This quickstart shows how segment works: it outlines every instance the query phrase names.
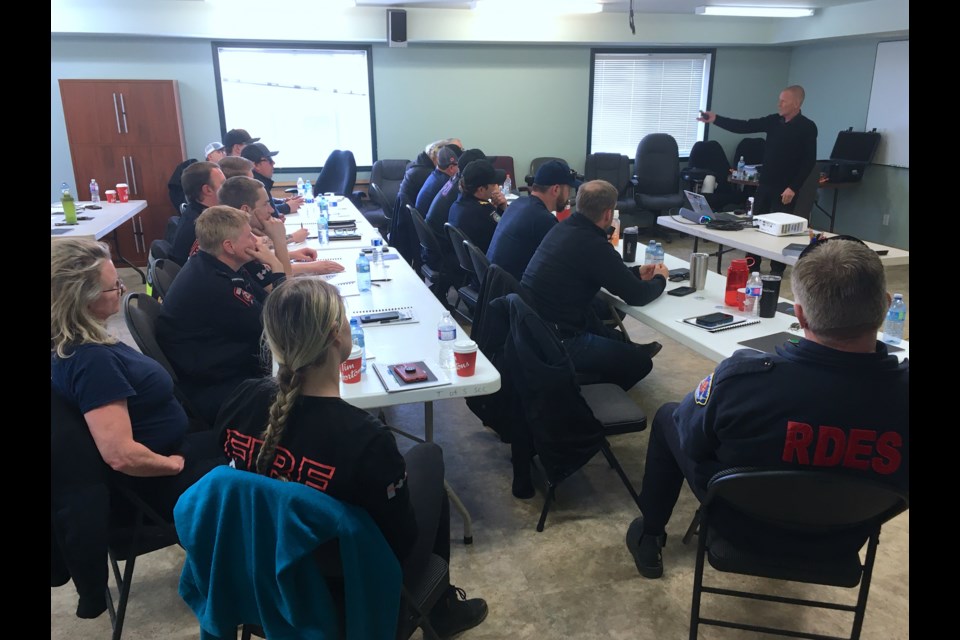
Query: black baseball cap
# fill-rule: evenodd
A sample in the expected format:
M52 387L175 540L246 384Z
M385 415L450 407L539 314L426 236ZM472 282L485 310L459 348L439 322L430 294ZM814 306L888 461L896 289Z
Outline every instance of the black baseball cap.
M256 142L258 143L249 144L241 151L241 156L255 163L259 162L265 158L269 158L278 154L278 151L271 151L262 143Z
M495 169L489 160L483 159L479 159L471 162L463 168L461 175L466 189L471 192L481 187L492 184L502 184L506 177L506 172L502 169Z
M226 133L223 140L223 144L228 150L237 144L242 144L247 145L259 141L261 138L253 138L245 129L232 129Z
M534 184L543 186L564 185L568 185L575 188L579 188L583 182L577 179L576 175L564 161L560 160L552 160L543 164L538 168L534 177Z

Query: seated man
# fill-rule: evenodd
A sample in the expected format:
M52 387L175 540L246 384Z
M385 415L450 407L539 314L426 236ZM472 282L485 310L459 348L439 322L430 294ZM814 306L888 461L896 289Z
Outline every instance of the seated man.
M243 380L268 374L270 369L261 362L260 338L262 331L260 315L267 292L253 280L244 267L251 259L267 266L276 274L289 273L290 262L286 259L286 271L280 259L260 244L252 232L247 214L231 207L215 206L206 210L195 222L199 251L189 259L177 276L164 300L161 314L157 322L157 341L176 372L182 388L207 422L213 424L223 399ZM279 229L278 236L282 245L283 225L277 220L270 229Z
M182 183L182 175L185 169L198 161L194 158L190 158L180 164L176 167L167 184L169 196L177 214L180 214L181 206L187 202ZM207 144L204 151L205 159L208 162L218 163L222 158L226 157L226 152L224 146L219 142L215 141Z
M268 194L272 194L274 169L275 162L272 158L280 152L269 150L265 144L257 142L245 146L240 155L254 163L254 173L253 177L262 183ZM304 198L298 195L282 199L276 199L271 196L269 201L273 211L273 216L281 219L287 214L296 213L304 202Z
M182 176L182 183L188 204L186 210L182 213L172 245L171 259L182 267L195 249L196 236L195 223L199 216L209 207L219 203L217 193L225 178L217 164L212 162L196 162L185 169Z
M554 212L563 210L570 196L570 188L579 188L581 183L565 162L554 160L545 163L539 167L534 177L534 182L530 189L530 197L517 199L505 211L491 241L487 254L490 264L496 264L520 281L527 265L546 234L558 223Z
M227 179L238 175L253 178L253 170L254 166L252 162L241 156L227 156L218 161L218 164Z
M523 274L521 282L542 318L554 325L569 354L577 372L599 378L600 382L613 382L627 391L652 370L652 358L662 349L659 342L640 345L630 342L617 330L604 326L594 311L593 300L602 287L623 299L627 304L642 306L657 298L665 289L669 270L662 264L628 268L617 251L607 239L606 230L611 225L618 194L614 186L602 179L583 183L577 194L577 212L552 228L540 244Z
M475 160L465 167L461 175L459 186L460 194L455 202L450 207L448 220L450 224L458 228L482 251L486 253L502 213L508 204L505 197L499 189L506 176L505 170L495 168L487 159Z
M421 211L427 224L442 247L448 247L449 239L444 224L449 220L449 210L460 194L459 186L463 168L475 160L486 158L485 154L479 149L469 149L463 152L458 160L459 172L440 189L427 211ZM434 270L442 268L450 273L457 273L459 269L459 263L451 251L446 253L447 259L446 265L442 262L443 255L436 255L431 251L424 248L421 252L421 260Z
M445 184L459 172L458 159L462 153L462 149L455 145L448 145L441 148L437 156L437 166L424 182L416 199L415 207L422 215L426 214L436 195Z
M266 231L273 218L268 196L262 184L255 179L242 176L236 176L225 181L218 194L221 203L241 210L249 214L251 227L254 233L266 243L269 250L273 248ZM344 271L344 267L337 262L329 260L318 260L316 250L308 247L287 250L293 275L322 275ZM287 241L301 242L306 239L306 229L298 229L292 234L286 234ZM257 284L265 285L261 277Z
M642 516L629 525L626 542L641 576L658 579L663 573L661 550L665 540L665 529L685 479L699 500L705 499L708 481L718 472L740 466L823 468L880 480L904 491L908 486L909 436L909 361L899 362L876 337L890 303L883 267L876 253L854 238L834 238L809 246L793 268L791 276L795 313L805 338L776 347L776 355L743 349L724 361L679 403L665 403L656 414L649 441L640 498ZM755 548L770 543L761 524L718 515L711 524ZM867 539L865 533L849 540L858 550Z

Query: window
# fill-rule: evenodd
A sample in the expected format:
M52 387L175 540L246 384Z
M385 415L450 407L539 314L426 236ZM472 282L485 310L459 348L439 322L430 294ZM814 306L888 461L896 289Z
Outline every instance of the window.
M607 152L624 154L633 160L639 142L646 134L658 132L670 134L676 139L681 157L688 156L694 143L703 139L705 124L697 121L698 111L706 109L712 69L713 51L619 50L595 50L591 51L591 93L589 113L588 153Z
M275 159L277 171L319 171L330 152L336 149L350 150L354 154L358 168L369 169L376 157L371 47L298 44L255 44L213 42L213 52L222 130L245 129L271 150L279 152Z

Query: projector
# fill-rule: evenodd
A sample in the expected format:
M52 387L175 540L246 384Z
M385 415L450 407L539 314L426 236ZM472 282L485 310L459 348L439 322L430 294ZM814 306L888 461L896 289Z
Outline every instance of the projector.
M753 217L754 225L762 232L776 236L783 236L797 234L805 232L808 224L806 219L798 216L781 212L758 215Z

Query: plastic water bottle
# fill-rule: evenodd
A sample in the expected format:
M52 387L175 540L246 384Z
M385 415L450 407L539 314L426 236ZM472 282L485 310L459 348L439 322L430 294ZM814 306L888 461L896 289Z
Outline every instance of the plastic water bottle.
M512 182L511 178L509 174L507 174L502 188L504 195L509 195L512 190Z
M656 256L656 243L654 240L650 240L647 247L645 251L644 264L645 265L655 264Z
M383 244L383 240L378 231L375 231L375 234L371 241L373 247L372 262L373 270L377 273L378 277L384 277Z
M318 237L318 242L322 245L327 245L329 242L329 217L325 199L321 196L317 219Z
M884 323L882 338L883 342L896 345L902 341L903 336L905 319L907 310L902 294L895 293Z
M759 316L759 303L762 292L762 282L759 271L753 271L747 281L745 289L744 308L744 314L748 317L755 317Z
M663 264L664 260L665 253L661 243L656 241L655 246L655 260L653 264Z
M298 177L297 183L297 194L301 197L305 197L304 188L305 183L302 177Z
M352 343L360 347L362 356L361 365L361 372L366 372L366 367L365 344L364 334L360 320L358 317L350 318L351 336Z
M457 326L451 316L449 311L444 311L438 324L437 328L437 332L439 347L439 362L442 368L448 370L455 370L456 365L453 346L457 338Z
M95 179L91 179L89 189L92 203L100 203L99 187Z
M744 180L745 178L745 163L744 158L745 157L741 156L738 162L737 167L737 179Z
M357 281L359 292L366 292L371 291L372 287L370 268L370 263L365 254L361 252L356 262L357 274Z
M77 218L75 200L71 194L69 187L66 182L63 182L61 186L61 202L64 213L66 224L77 224Z
M313 189L309 179L304 182L303 188L304 190L303 196L304 198L304 202L309 204L314 202L314 198Z

